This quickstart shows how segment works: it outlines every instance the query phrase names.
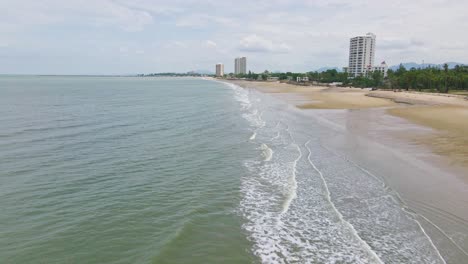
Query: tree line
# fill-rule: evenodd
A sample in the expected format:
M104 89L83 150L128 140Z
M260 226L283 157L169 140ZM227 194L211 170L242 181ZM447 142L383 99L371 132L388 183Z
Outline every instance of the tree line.
M271 73L267 71L263 73L254 73L249 71L247 74L236 75L236 77L257 80L261 79L265 80L269 77L278 77L279 80L285 80L289 79L294 81L299 77L308 77L310 82L325 83L324 84L338 82L345 86L350 86L364 88L374 87L376 88L399 89L438 92L443 93L447 93L451 90L468 90L468 66L461 66L457 65L453 69L449 69L446 63L443 68L431 67L420 69L412 68L408 70L402 65L395 71L389 69L385 79L383 74L377 71L372 73L368 76L362 76L354 78L350 78L346 72L339 72L335 69L319 72L296 73L292 72L278 73Z
M468 90L468 66L462 66L456 65L453 69L449 69L447 64L444 64L443 69L432 67L434 68L417 69L413 68L407 71L402 65L395 71L388 71L388 79L384 86L395 89L416 90L422 91L423 90L427 90L436 92L447 93L451 90Z

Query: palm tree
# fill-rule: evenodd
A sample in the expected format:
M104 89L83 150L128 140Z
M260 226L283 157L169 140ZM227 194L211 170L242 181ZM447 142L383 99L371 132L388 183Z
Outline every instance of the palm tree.
M448 93L448 89L449 89L447 85L448 73L448 65L446 62L443 66L445 74L445 93Z

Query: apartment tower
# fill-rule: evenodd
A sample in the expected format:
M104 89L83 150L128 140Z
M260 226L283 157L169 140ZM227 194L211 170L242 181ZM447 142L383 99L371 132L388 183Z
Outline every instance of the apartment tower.
M367 73L368 69L372 69L374 65L375 49L376 36L372 33L368 33L364 36L358 36L350 39L349 60L347 71L350 77L365 76Z
M220 63L216 64L216 75L217 77L221 77L224 76L224 65Z
M246 61L246 57L242 57L240 58L236 58L235 61L235 65L234 69L235 69L234 73L237 75L238 74L246 74L247 72Z

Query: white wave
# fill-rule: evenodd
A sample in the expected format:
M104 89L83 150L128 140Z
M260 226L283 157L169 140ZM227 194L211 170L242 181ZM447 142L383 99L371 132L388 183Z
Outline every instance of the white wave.
M297 192L299 186L296 178L299 171L299 163L305 165L306 161L303 157L301 149L297 144L288 141L286 145L280 146L278 150L280 156L271 162L251 161L244 163L252 174L242 179L241 186L241 191L243 195L240 206L241 213L246 220L242 227L247 231L253 244L252 252L260 258L261 263L374 263L365 250L358 246L354 239L349 240L350 232L340 223L335 222L336 217L325 198L321 197L320 191L314 193L314 187L324 188L319 184L303 183L301 197ZM296 199L300 199L299 203L295 203ZM334 247L338 250L329 250ZM289 160L292 156L295 160ZM313 179L317 177L307 177Z
M279 132L278 130L277 135L276 135L269 141L273 141L280 137L280 130Z
M326 197L328 201L337 215L341 222L350 229L352 233L357 239L360 243L362 247L366 249L371 256L372 256L375 263L384 263L376 253L359 235L353 225L344 219L342 214L341 213L336 207L332 200L331 199L331 194L328 187L327 183L322 173L315 165L311 160L310 158L311 154L311 150L309 149L308 145L310 141L305 142L305 146L309 152L309 154L307 158L310 164L313 168L320 176L324 185L326 193Z
M288 123L279 121L279 115L272 116L262 110L267 109L268 101L261 105L259 99L255 93L235 85L225 84L232 88L235 100L240 103L243 118L247 120L252 128L251 143L259 146L262 155L262 159L249 160L244 163L249 172L241 181L241 189L242 197L239 209L245 221L242 226L247 232L249 238L253 243L252 252L261 259L261 263L334 263L338 262L347 263L355 262L360 263L379 263L359 244L357 239L350 239L352 233L342 223L336 222L338 219L325 198L321 196L323 187L318 177L312 177L312 184L304 184L304 177L308 176L301 168L310 168L299 144L295 142ZM274 126L268 126L272 117L275 121Z
M257 133L258 132L254 132L249 139L250 140L255 140Z
M323 148L346 161L352 164L359 169L368 175L372 177L382 184L382 187L387 191L393 194L391 197L395 202L404 205L401 207L403 211L412 216L412 220L416 222L422 232L426 237L433 248L437 255L443 263L446 263L445 259L441 255L439 250L433 242L430 236L426 232L419 221L415 218L420 217L430 224L438 230L456 247L463 253L468 257L468 253L463 249L447 234L441 228L431 221L424 216L416 213L410 212L407 205L401 197L400 194L395 191L389 186L387 184L382 178L375 175L366 169L344 155L339 154L324 146L320 144ZM394 199L393 195L397 196L398 200Z
M283 214L287 212L289 208L291 203L297 196L297 191L296 193L297 187L296 175L297 171L297 162L301 159L302 155L302 152L300 148L296 143L295 145L299 153L298 157L294 160L293 164L293 170L291 176L289 180L289 187L288 194L283 204L283 209L281 213Z
M273 150L267 145L263 143L261 145L262 154L264 158L264 161L271 161L271 160L273 156Z
M235 98L238 102L240 102L243 109L244 110L249 109L251 106L252 105L250 100L249 97L248 90L234 84L222 82L224 84L231 88L234 92Z

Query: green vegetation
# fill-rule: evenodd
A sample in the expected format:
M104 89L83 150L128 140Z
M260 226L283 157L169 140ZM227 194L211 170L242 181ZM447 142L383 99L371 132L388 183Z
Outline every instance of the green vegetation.
M296 73L290 72L282 73L278 72L274 73L266 71L259 74L251 72L250 70L248 74L239 74L232 77L251 79L252 80L258 80L260 75L261 79L265 80L269 77L277 77L281 80L295 80L299 77L309 77L309 80L322 83L326 83L339 82L348 83L348 77L347 73L339 72L334 69L323 72L319 73L320 72Z
M388 79L385 85L386 88L425 91L429 91L447 93L451 90L468 90L468 66L456 66L452 69L449 69L446 63L443 69L436 68L414 69L407 70L400 65L400 68L395 71L388 71Z
M460 94L466 94L462 91L468 91L468 66L456 66L451 70L446 63L442 69L433 67L434 68L417 69L413 68L409 70L405 69L402 65L396 71L388 70L388 75L385 79L381 72L375 72L367 77L348 78L347 73L341 72L333 69L322 72L295 73L291 72L281 73L273 73L266 71L260 74L252 73L250 70L248 74L232 75L232 77L243 78L254 80L265 80L269 77L277 77L281 80L289 80L294 81L299 77L308 77L310 82L323 83L329 83L338 82L344 85L362 88L374 87L378 88L395 89L414 90L432 92L448 93L452 90L456 90Z

